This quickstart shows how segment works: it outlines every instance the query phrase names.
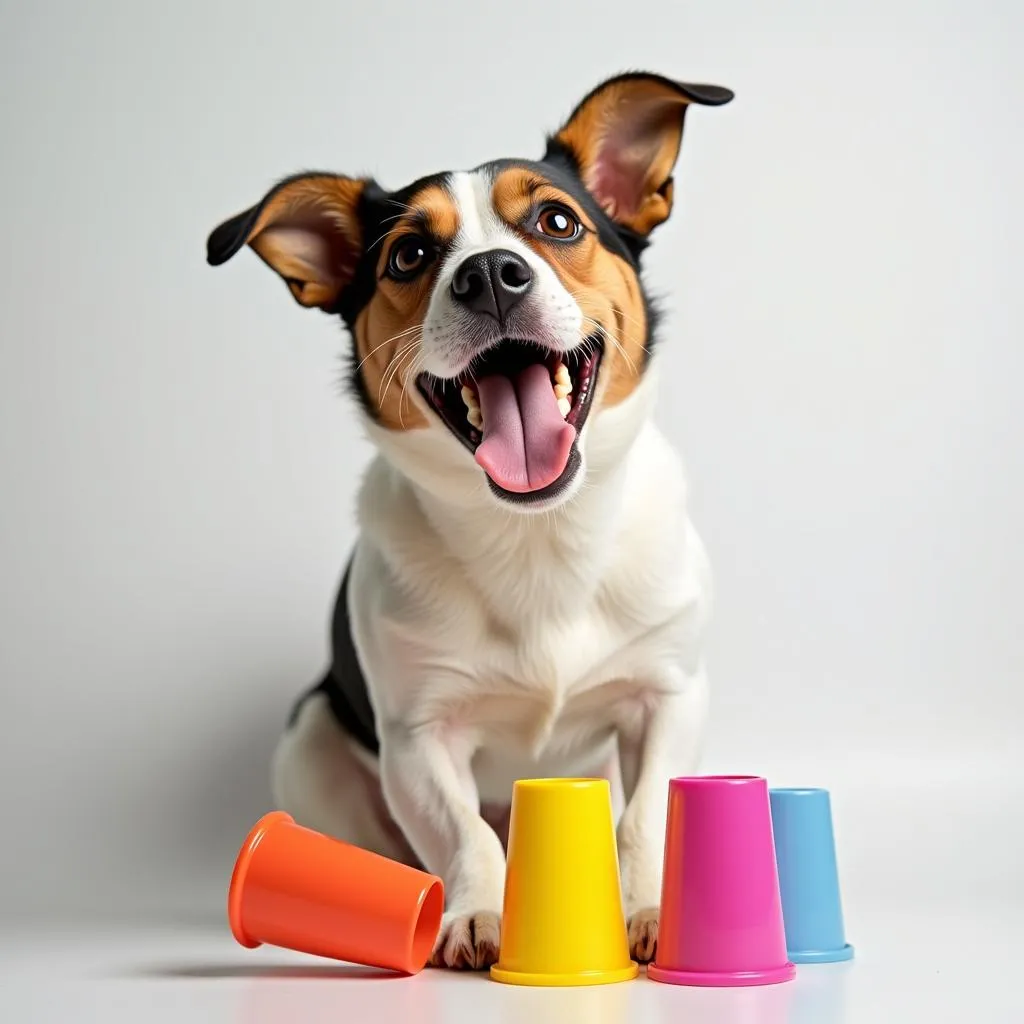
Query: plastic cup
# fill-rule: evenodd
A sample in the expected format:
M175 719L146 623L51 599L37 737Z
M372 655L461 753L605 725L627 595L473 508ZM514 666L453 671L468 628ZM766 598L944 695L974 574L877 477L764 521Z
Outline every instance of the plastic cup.
M239 943L252 949L264 943L326 957L413 974L423 969L439 933L445 900L441 879L298 825L286 812L271 812L254 825L238 855L229 888L228 914L231 931Z
M513 789L499 960L491 970L492 979L507 984L541 986L573 986L607 984L636 978L639 966L630 959L622 903L609 782L604 779L545 779L516 781Z
M846 942L843 919L830 798L827 790L811 788L771 789L770 798L788 955L795 964L825 963L849 960L854 956L854 948Z
M787 960L783 919L766 780L750 776L709 776L680 778L670 780L662 894L656 962L648 966L648 977L659 982L682 985L725 987L777 984L794 978L795 966Z

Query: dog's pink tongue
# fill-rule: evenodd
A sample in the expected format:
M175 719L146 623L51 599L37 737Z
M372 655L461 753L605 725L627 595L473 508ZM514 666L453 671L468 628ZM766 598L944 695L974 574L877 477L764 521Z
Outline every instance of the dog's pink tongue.
M533 364L525 369L514 379L500 375L488 376L477 384L483 424L483 439L476 452L476 460L494 482L506 490L519 493L537 490L554 482L564 471L577 431L561 417L547 367L543 364Z

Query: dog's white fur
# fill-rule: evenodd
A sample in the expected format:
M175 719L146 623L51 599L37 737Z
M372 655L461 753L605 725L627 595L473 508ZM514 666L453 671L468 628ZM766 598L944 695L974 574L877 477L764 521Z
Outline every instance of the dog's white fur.
M617 755L625 804L617 825L623 894L634 954L649 953L656 933L668 778L694 772L708 704L701 640L710 605L710 576L704 549L687 516L685 479L679 459L651 421L657 360L632 395L614 408L594 408L579 441L585 464L572 490L538 515L501 505L470 455L428 411L429 428L399 432L368 426L379 452L363 481L359 503L360 538L353 564L349 603L356 647L368 682L381 743L379 764L340 730L321 696L307 701L274 757L274 789L279 804L313 827L396 858L414 855L446 882L445 922L434 959L441 963L481 966L493 957L503 894L504 852L498 836L481 814L482 804L508 804L515 778L602 774ZM461 341L457 311L450 308L445 275L469 252L499 244L527 258L539 283L530 328L547 325L549 347L573 347L580 339L580 311L548 265L506 230L488 207L488 189L478 173L452 176L463 227L453 255L440 270L422 340L425 367L441 376L455 375L473 355Z

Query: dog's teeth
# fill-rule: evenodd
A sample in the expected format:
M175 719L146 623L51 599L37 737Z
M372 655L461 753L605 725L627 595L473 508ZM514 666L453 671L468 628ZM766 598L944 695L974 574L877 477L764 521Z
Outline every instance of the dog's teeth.
M567 367L564 363L559 362L556 367L554 373L554 381L556 385L567 386L571 392L571 378Z
M478 430L482 430L482 416L479 404L479 400L475 391L467 385L463 385L461 389L461 396L467 410L466 418L470 425Z
M567 417L572 407L569 399L565 397L559 398L557 403L559 411L563 418Z
M571 384L558 383L553 388L556 399L566 399L572 392Z

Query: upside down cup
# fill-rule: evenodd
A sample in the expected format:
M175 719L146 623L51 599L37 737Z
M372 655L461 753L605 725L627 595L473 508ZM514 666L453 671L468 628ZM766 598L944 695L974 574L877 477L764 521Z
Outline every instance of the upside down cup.
M545 779L517 781L513 790L499 959L491 971L492 979L507 984L537 986L585 986L627 981L638 976L638 965L630 959L622 902L609 783L603 779Z
M815 788L771 789L770 800L788 954L793 963L829 963L852 959L854 950L845 937L830 798L827 790Z
M263 943L335 959L412 974L424 968L440 929L444 900L443 884L439 878L300 826L285 812L273 812L263 817L252 829L238 855L229 888L228 915L232 933L240 944L253 949Z
M796 972L787 955L767 785L763 778L747 776L707 776L670 780L661 908L656 962L648 967L648 977L659 982L681 985L728 987L774 984L791 980Z

